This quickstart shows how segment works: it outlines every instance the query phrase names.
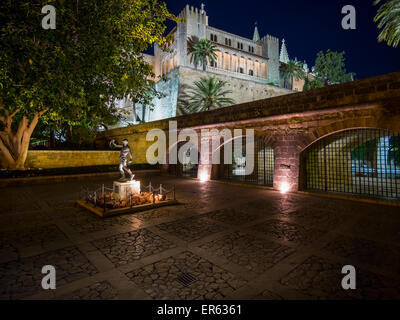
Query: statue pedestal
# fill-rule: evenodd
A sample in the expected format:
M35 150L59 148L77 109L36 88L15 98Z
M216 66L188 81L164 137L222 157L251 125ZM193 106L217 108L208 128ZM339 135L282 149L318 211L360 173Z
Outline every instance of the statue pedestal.
M113 197L117 200L125 200L129 199L130 194L139 194L140 192L140 181L136 180L133 180L129 181L114 181L113 184Z

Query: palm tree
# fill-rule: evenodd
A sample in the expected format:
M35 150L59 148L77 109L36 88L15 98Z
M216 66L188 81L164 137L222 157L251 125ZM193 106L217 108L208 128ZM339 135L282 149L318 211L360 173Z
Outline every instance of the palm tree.
M378 42L385 41L390 46L396 47L399 43L400 39L400 0L387 0L387 2L380 6L374 19L374 23L379 21L378 26L379 29L382 29L378 37ZM373 5L377 5L382 0L376 0Z
M282 64L281 68L283 72L283 77L286 82L289 78L290 84L289 82L291 90L293 87L293 83L294 79L299 80L304 78L304 72L302 63L300 61L290 60L286 63Z
M199 40L196 36L192 36L187 40L188 48L188 52L191 56L190 62L193 62L197 69L197 65L202 64L203 66L203 71L206 71L206 67L208 62L212 62L216 61L217 57L216 51L216 47L211 41L207 39L203 39Z
M197 112L206 111L234 104L236 102L232 99L225 96L233 92L229 90L224 90L224 86L226 85L226 82L218 79L214 76L212 76L207 78L203 77L198 81L194 82L194 86L190 87L189 95L188 108L190 112Z

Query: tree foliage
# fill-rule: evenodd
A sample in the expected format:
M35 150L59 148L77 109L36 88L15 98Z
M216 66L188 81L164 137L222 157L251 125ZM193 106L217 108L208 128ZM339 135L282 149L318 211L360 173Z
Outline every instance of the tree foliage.
M156 0L89 0L85 1L73 0L35 0L31 1L11 0L1 0L0 5L0 18L3 22L0 31L1 42L0 47L0 150L9 168L23 168L31 135L40 117L44 124L80 126L89 126L100 121L116 111L114 100L129 97L138 102L146 103L153 97L148 93L153 84L150 78L154 76L150 65L144 61L141 53L154 43L161 45L170 40L164 35L166 27L164 22L168 19L177 20L167 9L165 4ZM56 29L42 29L41 21L44 16L41 12L42 6L52 4L56 9Z
M282 74L285 81L289 80L289 84L290 88L293 88L293 85L294 79L298 80L303 79L305 75L304 72L302 63L300 61L290 60L288 62L281 65Z
M315 63L315 68L314 72L315 76L324 86L343 82L352 81L355 74L353 73L347 73L345 66L345 60L344 56L345 52L335 52L328 49L326 53L322 51L318 52Z
M206 67L208 63L216 61L217 57L216 51L216 47L210 40L206 39L199 39L195 36L191 36L187 41L188 47L188 52L190 55L190 62L195 64L196 69L200 63L203 67L203 71L206 71Z
M198 81L194 82L194 86L191 86L187 96L189 96L188 107L189 111L194 112L207 111L234 104L236 102L232 99L225 96L233 92L229 90L224 90L224 86L226 85L226 82L218 79L214 76L212 76L207 78L203 77Z
M316 78L311 79L307 77L305 77L305 83L304 81L303 91L309 90L317 88L320 88L324 86L324 85L320 79Z
M375 23L379 21L378 26L381 30L378 36L378 42L385 41L390 46L397 47L399 43L400 39L400 0L388 0L379 7L377 13L374 18ZM376 5L381 2L381 0L377 0L373 3Z

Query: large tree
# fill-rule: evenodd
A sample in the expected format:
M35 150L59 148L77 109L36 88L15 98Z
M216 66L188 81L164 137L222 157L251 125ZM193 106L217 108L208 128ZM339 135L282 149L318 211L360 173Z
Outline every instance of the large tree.
M396 47L399 43L400 39L400 0L388 0L379 7L376 15L373 21L378 22L379 20L378 27L381 31L378 36L378 42L385 41L390 46ZM381 0L377 0L373 3L376 5L381 2Z
M176 17L169 13L164 3L156 0L83 0L35 0L31 1L11 0L1 0L0 5L0 18L2 22L0 33L0 150L5 166L12 169L23 169L29 145L30 138L40 118L44 124L61 125L90 125L116 111L114 100L129 97L138 102L148 103L149 98L148 93L153 83L149 78L154 76L150 65L144 61L141 53L154 43L161 45L170 40L164 36L166 19L176 20ZM56 10L56 29L42 29L42 20L45 15L41 13L42 6L52 4Z
M210 40L206 39L199 39L195 36L193 36L188 39L187 44L188 52L191 58L190 61L194 63L194 64L197 69L197 65L202 64L204 72L206 69L208 62L212 62L216 61L217 57L216 51L216 47Z
M344 56L345 52L335 52L328 49L326 53L322 51L318 52L315 63L315 66L313 72L315 76L324 86L343 82L352 81L355 73L347 73L345 66L345 60Z
M187 108L189 112L198 112L211 110L226 106L231 105L236 102L231 98L225 97L233 91L223 89L225 88L226 82L218 79L214 76L209 77L202 77L199 81L195 81L193 86L190 87L188 93L189 99Z

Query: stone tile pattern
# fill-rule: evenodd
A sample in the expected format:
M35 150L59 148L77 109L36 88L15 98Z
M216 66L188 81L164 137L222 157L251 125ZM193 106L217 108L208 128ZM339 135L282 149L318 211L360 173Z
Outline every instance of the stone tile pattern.
M258 211L247 211L241 210L237 208L227 208L219 210L213 211L205 215L209 218L225 223L234 225L239 226L244 224L253 222L255 220L263 218L265 216L262 212Z
M242 266L243 268L256 273L263 273L283 259L291 254L296 250L259 237L255 237L249 234L238 231L218 239L204 244L199 247L205 250L211 251L217 255L222 257L233 263Z
M111 300L117 298L118 294L117 290L107 281L100 281L88 286L74 291L62 297L65 300Z
M85 210L78 208L73 208L69 209L60 210L59 217L65 221L79 233L84 234L108 230L109 228L120 227L132 227L132 229L136 228L137 224L136 220L132 219L132 217L127 215L113 217L104 219L97 216Z
M53 265L56 270L56 285L59 286L96 274L98 271L80 251L75 247L70 247L30 257L23 258L18 260L0 264L0 299L19 299L42 291L41 282L44 276L41 272L43 266L48 265Z
M232 274L210 262L190 252L186 251L175 256L169 257L139 269L134 270L126 274L135 284L144 289L144 291L154 299L182 299L186 300L197 299L223 299L246 283L245 281L238 278ZM186 286L177 280L182 273L189 273L198 280Z
M321 237L325 233L320 230L313 229L289 222L276 219L272 219L259 224L257 224L250 228L250 229L273 239L278 240L289 242L293 242L301 244L307 244Z
M145 186L151 181L153 185L162 184L169 189L175 184L178 198L183 204L134 214L102 219L90 213L75 207L75 200L83 183L93 189L104 183L111 186L113 179L92 179L43 185L11 187L0 193L0 299L27 299L42 297L61 299L109 299L134 297L139 299L154 298L199 299L288 299L308 297L312 299L399 299L400 253L398 208L371 204L322 198L301 194L282 194L261 189L243 187L211 182L203 183L194 180L148 174L139 177ZM348 292L341 289L341 269L344 264L354 264L357 271L357 290ZM57 272L57 288L55 292L43 291L41 268L48 264L55 265ZM186 286L178 281L179 276L186 273L197 280Z
M344 276L341 272L343 264L332 262L326 259L315 256L311 256L296 267L280 280L282 284L288 286L314 298L325 299L389 299L391 298L400 299L400 289L399 282L370 272L360 268L356 268L356 286L357 290L344 290L341 285L341 281Z
M140 229L133 231L116 235L109 237L92 241L93 245L99 249L115 266L119 266L134 262L144 257L162 252L168 249L174 248L176 245L146 229Z
M160 230L165 231L183 240L189 241L189 242L197 240L214 233L220 232L224 230L224 226L217 223L204 217L191 217L189 218L181 219L179 220L161 224L157 226Z

